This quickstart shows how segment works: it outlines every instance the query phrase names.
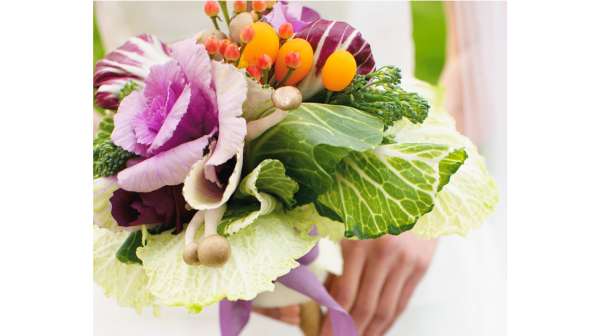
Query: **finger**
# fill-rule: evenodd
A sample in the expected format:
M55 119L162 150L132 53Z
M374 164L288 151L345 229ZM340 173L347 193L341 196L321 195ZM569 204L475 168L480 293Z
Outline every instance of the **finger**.
M355 323L358 332L362 335L364 331L369 324L375 313L380 295L386 278L389 267L386 267L389 262L378 255L375 255L368 260L360 282L360 288L355 302L350 313Z
M379 302L374 316L366 330L365 335L382 335L394 322L397 316L396 312L396 308L404 286L411 274L413 268L408 265L402 264L396 266L386 279L383 289L379 298Z
M417 267L413 273L408 279L403 289L398 302L398 306L396 308L396 317L402 314L407 306L418 284L422 279L425 273L425 270Z
M324 319L323 327L322 328L321 332L321 336L332 336L333 334L332 326L331 324L331 320L329 314L327 314Z
M327 277L324 283L324 287L329 291L330 290L334 280L336 277L334 274L330 273L328 273Z
M253 308L253 311L260 314L270 318L294 325L299 325L300 321L300 309L298 305L293 305L284 307L276 308Z
M366 256L366 251L362 246L350 241L342 241L342 249L344 260L344 265L342 275L338 276L331 274L327 280L327 287L331 295L342 308L349 311L353 304L357 293L360 279ZM333 335L333 331L330 317L328 313L324 319L321 335L325 336L329 336Z
M355 300L361 276L366 258L366 253L363 246L355 245L344 250L344 267L342 275L339 277L335 277L331 282L331 295L346 311L350 310Z

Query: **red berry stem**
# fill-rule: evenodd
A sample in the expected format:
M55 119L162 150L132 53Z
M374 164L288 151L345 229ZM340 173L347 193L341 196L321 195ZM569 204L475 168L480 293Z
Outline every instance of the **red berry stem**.
M295 70L296 69L290 68L288 66L288 70L284 77L279 81L277 81L273 87L277 88L283 86L284 86L287 81L291 76ZM275 78L275 76L273 76L273 81Z
M228 27L229 25L231 20L230 19L227 6L227 1L219 1L219 3L220 7L223 12L223 16Z
M213 16L212 18L211 16L211 21L212 21L214 26L216 30L221 31L219 27L218 22L217 23L218 16Z

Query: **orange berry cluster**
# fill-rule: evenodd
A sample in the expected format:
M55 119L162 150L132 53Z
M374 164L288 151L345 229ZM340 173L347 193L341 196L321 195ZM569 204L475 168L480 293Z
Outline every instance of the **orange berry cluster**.
M236 62L240 57L240 47L236 44L227 39L220 40L212 36L210 36L204 41L204 45L209 55L214 56L220 55L224 59L229 62Z
M209 37L203 42L207 51L212 57L219 57L246 70L249 76L264 84L279 85L295 85L305 78L313 67L314 52L309 42L300 38L293 38L295 32L292 24L288 22L281 24L276 32L269 23L257 21L260 16L273 7L275 1L251 1L251 8L248 8L248 1L233 1L233 10L240 19L245 15L251 17L238 20L235 33L240 35L220 40L215 37ZM351 82L356 75L357 67L356 62L352 54L345 50L336 50L328 57L321 72L321 78L323 85L327 90L336 92L344 90ZM204 6L204 11L215 23L221 9L216 1L207 1ZM252 16L243 13L252 10ZM240 28L239 22L244 22ZM231 40L239 42L239 45ZM223 10L227 12L226 6Z
M268 24L264 22L256 22L242 30L240 39L245 45L240 60L239 66L246 69L250 77L265 84L276 81L280 85L294 85L304 78L312 68L313 58L313 49L306 40L292 37L294 33L293 26L287 22L281 25L277 32Z
M220 10L219 5L214 1L206 1L204 7L204 11L207 16L211 17L215 17L219 14Z

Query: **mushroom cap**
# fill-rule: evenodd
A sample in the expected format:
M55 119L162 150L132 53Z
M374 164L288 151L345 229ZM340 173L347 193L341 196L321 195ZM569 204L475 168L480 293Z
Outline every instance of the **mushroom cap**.
M255 21L253 17L250 13L246 12L242 12L234 17L231 21L229 27L231 38L234 41L240 43L240 35L244 27L251 25Z
M227 36L222 32L218 30L214 29L210 29L202 31L198 35L197 33L196 40L197 42L203 44L206 40L207 38L211 36L216 38L219 40L225 39Z
M284 110L291 110L299 107L302 102L302 95L300 91L296 87L290 86L284 86L275 90L272 94L271 98L273 103L275 107Z
M198 265L199 263L197 251L198 249L198 244L195 242L191 242L193 243L186 244L184 248L183 255L183 259L186 264L191 265Z
M202 265L212 267L219 267L226 263L230 256L231 252L230 244L227 239L217 234L213 234L202 238L198 243L197 254L198 261Z

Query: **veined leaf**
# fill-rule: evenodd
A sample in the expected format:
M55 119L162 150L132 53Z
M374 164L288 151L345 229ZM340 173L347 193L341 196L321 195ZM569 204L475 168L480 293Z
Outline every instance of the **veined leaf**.
M466 157L463 149L454 149L444 145L430 144L392 144L381 146L374 150L361 153L354 152L342 160L336 174L336 182L333 188L324 194L320 195L318 200L319 204L334 212L345 224L345 235L349 237L356 236L360 238L375 238L387 233L396 235L411 229L419 218L432 210L438 190L448 181L450 176L461 166Z
M316 228L318 236L327 238L332 241L338 242L344 238L344 223L333 220L325 216L320 215L315 208L315 204L311 203L303 206L297 207L289 211L285 212L285 219L301 232L309 234L314 227Z
M117 251L116 256L118 260L124 263L129 264L142 264L136 253L138 247L142 246L142 231L138 230L130 233L121 246Z
M193 266L187 265L182 258L184 243L184 235L173 235L167 232L157 235L150 235L146 246L138 249L138 256L143 260L143 267L148 277L148 288L161 303L170 306L183 306L196 313L204 307L225 298L229 300L250 300L255 298L258 293L274 290L274 280L288 272L299 265L296 259L307 253L316 243L318 238L300 234L289 224L284 216L271 214L257 218L256 222L227 238L231 247L231 257L222 267Z
M283 163L289 176L299 183L300 187L295 199L301 204L309 203L315 200L318 195L324 192L334 184L334 176L336 168L339 162L352 151L364 151L374 148L381 143L383 136L383 124L378 118L351 107L310 103L304 103L297 109L290 111L286 118L250 144L247 156L250 168L256 167L264 159L277 159Z
M96 226L115 231L123 230L121 226L120 228L112 215L110 199L115 191L119 188L116 177L102 177L93 180L93 219Z
M228 204L228 209L218 227L218 232L223 235L231 235L251 224L260 216L269 214L279 206L278 199L288 207L293 206L295 202L294 195L299 188L297 183L286 175L284 166L280 161L267 159L263 161L249 174L242 180L237 191L234 195L232 200Z
M94 226L93 230L94 238L93 265L94 281L103 288L106 296L115 298L118 304L135 308L139 313L144 307L156 304L154 298L150 292L146 287L148 279L141 265L137 264L127 264L118 260L116 256L117 251L129 234L128 230L116 232Z
M254 196L259 192L265 192L278 197L287 207L291 207L295 204L294 195L298 190L299 186L295 181L286 175L286 171L284 166L280 161L268 159L263 161L248 175L244 178L237 192L234 196L236 198L246 198L249 196Z
M468 158L439 193L436 198L433 210L422 217L418 220L411 232L427 238L433 238L443 235L457 234L464 235L471 230L480 226L494 210L498 202L498 190L494 180L488 171L484 159L479 153L475 145L466 137L462 135L456 130L454 120L447 112L444 107L443 92L423 82L418 81L411 84L411 89L428 98L434 103L428 117L423 124L418 125L402 120L392 128L388 130L388 134L394 136L396 143L442 143L455 147L461 147L465 148Z

